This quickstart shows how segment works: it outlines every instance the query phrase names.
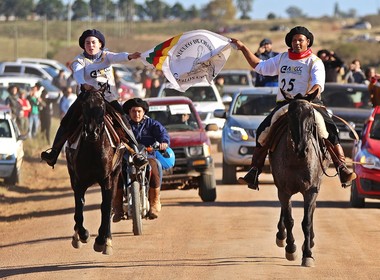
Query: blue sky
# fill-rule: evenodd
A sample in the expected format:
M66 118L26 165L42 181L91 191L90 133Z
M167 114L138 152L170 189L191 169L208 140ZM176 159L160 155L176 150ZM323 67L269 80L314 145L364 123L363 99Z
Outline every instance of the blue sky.
M377 14L378 9L380 9L380 0L302 0L304 1L296 0L253 0L253 12L249 15L253 19L265 19L270 12L272 12L279 17L286 18L288 14L284 11L290 6L298 6L307 16L314 17L319 17L325 15L332 15L333 13L335 3L338 3L340 10L347 12L349 9L356 9L358 17L370 14ZM199 8L210 2L210 0L161 0L168 4L172 5L177 2L181 3L185 8L189 8L193 4ZM134 0L138 3L144 3L144 0Z

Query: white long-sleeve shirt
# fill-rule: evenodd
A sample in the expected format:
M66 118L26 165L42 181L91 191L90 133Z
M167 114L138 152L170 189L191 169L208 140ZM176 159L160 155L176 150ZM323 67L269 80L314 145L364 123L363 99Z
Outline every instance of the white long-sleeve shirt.
M128 57L129 53L125 52L115 53L107 51L103 51L102 55L98 58L93 60L86 58L83 54L77 55L71 65L73 73L74 78L79 86L83 84L87 84L92 86L96 89L100 89L102 85L109 83L108 84L108 88L105 94L105 99L110 102L114 101L119 99L119 94L116 87L115 79L112 64L120 63L129 61Z
M316 84L320 85L323 92L325 81L325 69L323 63L316 55L312 54L305 58L294 60L290 59L288 53L285 52L274 57L264 61L262 61L256 66L255 70L258 74L273 76L278 75L279 88L280 88L292 95L296 95L299 93L303 95L311 89ZM277 101L285 100L284 98L279 90L277 97Z

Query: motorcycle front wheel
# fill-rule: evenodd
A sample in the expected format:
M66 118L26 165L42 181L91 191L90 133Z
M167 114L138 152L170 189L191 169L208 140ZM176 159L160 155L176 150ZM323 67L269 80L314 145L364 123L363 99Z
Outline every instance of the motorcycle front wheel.
M140 188L140 184L138 181L134 181L131 186L132 207L132 211L133 231L134 235L142 235L142 222L141 207Z

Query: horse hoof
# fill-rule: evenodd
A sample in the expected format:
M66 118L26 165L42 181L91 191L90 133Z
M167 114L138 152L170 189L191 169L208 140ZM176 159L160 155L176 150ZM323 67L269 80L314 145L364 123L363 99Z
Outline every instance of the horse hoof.
M276 245L279 247L285 247L285 243L286 245L285 240L286 239L281 240L281 239L276 238Z
M77 249L80 249L82 247L82 243L87 243L89 241L90 237L89 232L86 230L85 234L82 236L81 237L77 230L72 237L72 246Z
M287 251L285 255L287 260L290 261L295 261L297 258L297 254L296 252L292 253L289 253Z
M72 242L71 242L73 247L76 249L80 249L82 247L82 243L79 239L74 236L76 235L72 236Z
M110 238L107 238L106 244L104 245L103 254L107 255L111 255L113 254L113 250L112 241Z
M99 252L103 252L104 248L105 248L105 244L99 244L95 242L93 247L94 251Z
M315 265L315 263L314 258L310 257L306 257L308 258L303 258L302 261L302 266L307 267L314 267Z

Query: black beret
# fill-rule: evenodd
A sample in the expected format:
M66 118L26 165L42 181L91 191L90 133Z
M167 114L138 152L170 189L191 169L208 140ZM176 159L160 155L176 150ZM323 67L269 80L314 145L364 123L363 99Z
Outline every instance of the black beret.
M79 46L83 49L85 49L84 44L85 46L85 39L88 37L92 36L98 38L102 45L102 50L105 46L105 38L103 34L99 31L95 29L89 29L85 31L84 31L80 37L79 40Z
M149 110L149 106L147 102L140 98L133 98L128 100L122 105L124 112L126 112L128 114L130 109L134 107L139 107L143 108L143 109L146 114Z
M259 45L261 46L259 47L261 47L267 44L272 44L272 41L270 39L266 38L262 40Z
M307 37L310 41L308 47L311 47L313 44L314 37L312 33L305 27L301 26L297 26L293 28L292 28L286 36L285 39L286 44L290 49L292 46L292 42L293 36L297 34L301 34Z

